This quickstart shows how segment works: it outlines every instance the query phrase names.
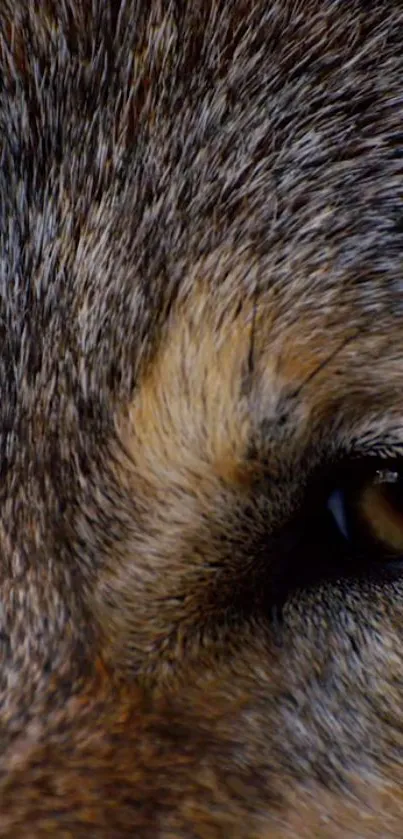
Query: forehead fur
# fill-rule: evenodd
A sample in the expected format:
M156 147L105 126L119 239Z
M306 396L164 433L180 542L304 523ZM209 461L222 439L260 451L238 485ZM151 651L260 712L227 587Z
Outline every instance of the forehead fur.
M397 5L314 1L243 4L239 2L114 4L81 3L11 4L2 13L2 131L5 139L0 189L7 225L0 231L3 259L0 281L2 305L15 332L24 318L35 343L43 341L34 324L46 322L49 353L35 364L56 365L61 337L50 314L56 298L60 317L74 313L70 339L78 387L130 395L140 358L150 352L170 306L192 281L195 265L213 254L218 258L209 279L214 288L234 276L234 296L275 288L283 299L281 322L299 315L332 319L336 301L348 309L350 318L373 320L402 312L400 276L401 214L395 199L400 183L401 70L399 52L402 21ZM368 60L376 51L377 73L368 72ZM11 283L23 285L21 294L5 294ZM28 294L32 300L31 319L23 302ZM233 268L241 258L243 274ZM84 359L78 374L78 357Z

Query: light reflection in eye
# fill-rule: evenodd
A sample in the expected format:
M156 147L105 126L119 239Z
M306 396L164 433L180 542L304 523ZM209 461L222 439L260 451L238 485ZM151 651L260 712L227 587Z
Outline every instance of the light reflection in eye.
M398 482L400 477L398 472L385 469L380 469L376 471L374 479L374 484L394 484Z
M349 534L346 511L345 496L343 490L337 489L332 493L327 502L327 506L334 518L339 530L347 541L349 538Z

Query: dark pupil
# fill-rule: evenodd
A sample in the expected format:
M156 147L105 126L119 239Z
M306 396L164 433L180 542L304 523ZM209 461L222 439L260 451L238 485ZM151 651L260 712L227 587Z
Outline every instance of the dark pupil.
M403 481L400 477L399 479L395 484L391 484L385 485L384 490L386 496L390 504L399 511L400 509L403 515Z

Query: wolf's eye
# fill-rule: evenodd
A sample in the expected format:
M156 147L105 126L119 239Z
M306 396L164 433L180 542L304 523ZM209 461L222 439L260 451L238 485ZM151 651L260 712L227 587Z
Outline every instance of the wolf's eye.
M331 494L328 501L328 507L341 534L351 543L366 547L380 553L392 555L403 553L403 471L392 468L381 468L366 474L359 480L343 485Z

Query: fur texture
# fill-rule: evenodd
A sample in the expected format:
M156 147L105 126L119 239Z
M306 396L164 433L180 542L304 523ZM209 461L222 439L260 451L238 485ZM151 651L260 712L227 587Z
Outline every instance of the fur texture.
M401 569L381 570L323 531L321 513L334 464L377 455L398 458L403 452L403 10L400 2L348 0L169 0L2 0L0 15L0 837L160 837L166 839L400 836L403 817L403 578Z

